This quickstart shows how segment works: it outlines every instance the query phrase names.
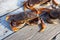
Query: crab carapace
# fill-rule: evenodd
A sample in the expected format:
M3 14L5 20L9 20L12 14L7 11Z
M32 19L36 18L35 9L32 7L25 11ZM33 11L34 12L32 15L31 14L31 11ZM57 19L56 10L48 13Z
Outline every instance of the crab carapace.
M43 21L43 20L38 17L37 18L36 12L32 11L28 11L30 12L26 12L26 15L25 12L20 12L22 13L12 15L8 15L6 18L6 22L7 20L9 22L11 27L14 32L18 31L20 28L17 26L21 26L19 25L26 23L24 24L29 24L29 25L33 24L37 25L35 24L40 25L41 23L42 29L38 31L44 32L42 31L44 31L46 27ZM38 21L39 21L39 22L38 23Z

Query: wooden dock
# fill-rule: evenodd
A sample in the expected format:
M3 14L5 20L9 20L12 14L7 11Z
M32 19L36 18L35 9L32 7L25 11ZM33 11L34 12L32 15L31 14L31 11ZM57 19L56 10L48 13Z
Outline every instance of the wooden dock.
M46 22L46 26L47 26L45 31L43 32L38 32L40 28L36 25L32 26L29 26L29 25L23 28L17 32L12 34L13 35L10 35L2 40L52 40L52 37L53 39L56 35L56 40L60 40L60 36L58 35L60 32L60 24L47 24ZM16 9L20 6L17 6L17 3L15 2L20 2L22 0L6 0L2 1L2 0L0 2L0 16L1 16ZM24 10L18 10L18 12L22 11ZM15 13L17 13L16 11ZM16 3L16 4L15 5L15 3ZM20 4L19 3L19 5L20 5ZM12 13L11 12L11 14L12 14Z
M46 30L43 32L38 32L39 28L37 25L31 26L27 26L23 28L17 32L6 38L5 40L50 40L57 35L60 31L60 25L58 24L47 24ZM60 39L59 38L59 40L60 40Z

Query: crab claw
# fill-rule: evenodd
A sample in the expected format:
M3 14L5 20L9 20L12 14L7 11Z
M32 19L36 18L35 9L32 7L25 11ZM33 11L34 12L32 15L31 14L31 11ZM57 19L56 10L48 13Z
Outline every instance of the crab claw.
M20 29L19 28L15 27L12 27L12 31L16 32Z

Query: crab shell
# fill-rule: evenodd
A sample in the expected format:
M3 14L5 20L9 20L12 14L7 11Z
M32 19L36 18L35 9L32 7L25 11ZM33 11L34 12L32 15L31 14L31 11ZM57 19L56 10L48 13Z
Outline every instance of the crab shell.
M21 25L25 23L29 24L33 23L31 24L37 24L38 18L36 14L36 12L30 12L32 11L28 12L24 13L24 12L17 14L12 15L8 15L6 18L6 22L7 20L10 24L11 28L17 28L15 27L19 28L19 25ZM15 31L15 29L12 30Z

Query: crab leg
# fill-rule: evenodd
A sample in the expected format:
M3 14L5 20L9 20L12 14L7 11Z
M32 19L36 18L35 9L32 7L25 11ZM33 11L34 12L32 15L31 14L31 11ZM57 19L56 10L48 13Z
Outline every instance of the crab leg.
M39 18L39 22L40 21L42 22L38 25L41 25L42 29L40 30L39 31L39 32L43 32L46 28L46 26L41 18Z

